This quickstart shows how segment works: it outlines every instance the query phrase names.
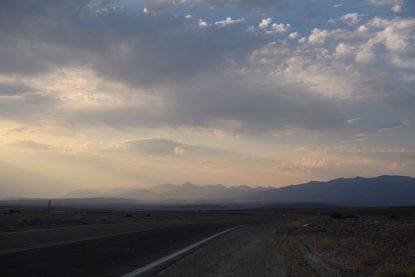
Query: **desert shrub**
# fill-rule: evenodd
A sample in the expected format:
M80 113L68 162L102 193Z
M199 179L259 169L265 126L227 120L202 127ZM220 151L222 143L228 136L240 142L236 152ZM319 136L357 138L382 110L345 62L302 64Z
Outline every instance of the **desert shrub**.
M22 212L19 210L10 209L2 214L6 215L19 214Z
M23 217L24 218L21 218L17 221L21 224L28 224L29 222L29 220L28 219Z
M396 215L390 215L389 218L395 220L397 220L401 218L400 216Z
M79 215L74 215L73 217L72 215L72 220L75 221L81 221L82 219L83 218Z
M409 267L404 267L393 270L387 271L376 272L373 276L376 277L414 277L415 275L415 266L407 266Z
M286 223L286 227L289 229L298 229L302 227L303 227L304 223L303 223L299 221L293 221Z
M359 267L363 267L376 264L377 263L379 259L379 255L378 254L375 250L371 249L361 252L356 258L356 265Z
M358 216L357 215L349 214L336 213L332 213L331 216L332 219L341 219L354 218L358 218Z
M338 244L344 247L348 246L350 244L355 241L355 239L351 237L347 237L349 238L343 238L339 239L338 243L340 243Z
M4 225L6 226L2 226L2 231L7 232L11 232L15 231L15 228L13 226L9 225Z
M414 277L415 275L415 267L407 267L405 268L400 268L396 270L392 271L382 272L378 272L374 274L374 277Z
M315 243L316 243L316 246L320 249L328 251L329 250L333 249L333 244L332 240L331 240L327 238L320 238L322 239L317 239Z

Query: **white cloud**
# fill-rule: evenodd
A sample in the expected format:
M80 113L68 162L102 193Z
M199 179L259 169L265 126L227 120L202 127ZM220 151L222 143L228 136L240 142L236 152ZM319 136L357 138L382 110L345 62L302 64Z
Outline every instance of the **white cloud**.
M199 19L198 24L200 27L207 27L208 25L208 23L201 19Z
M355 48L351 46L344 43L339 43L336 47L336 49L335 50L337 55L346 55L351 54L354 49Z
M396 4L392 6L391 10L396 13L401 12L402 8L402 5L400 4Z
M407 68L415 68L415 65L413 57L415 54L415 19L411 18L401 18L387 19L375 17L366 24L377 29L371 33L371 37L364 43L359 46L356 58L358 62L369 62L374 60L377 45L378 46L384 46L387 55L386 57L390 64L396 67ZM364 31L368 32L367 27ZM360 26L358 30L362 29Z
M301 35L297 32L293 32L289 34L289 38L291 39L295 39L299 37Z
M401 12L402 8L402 7L404 4L404 0L369 0L369 3L376 6L391 6L391 11L395 12L396 13Z
M369 29L364 25L360 25L362 26L359 26L357 30L358 32L363 34L368 32Z
M273 23L269 31L266 32L269 34L278 34L283 33L288 31L290 27L290 24L277 23Z
M352 124L361 120L361 118L351 118L345 121L349 124Z
M360 18L362 15L358 13L349 13L340 17L340 20L349 25L353 25L358 23L360 20Z
M318 28L314 28L308 38L308 42L312 44L321 44L325 42L325 40L329 34L330 33L326 30L322 30Z
M230 25L236 24L244 22L244 20L243 18L239 19L232 19L231 17L227 17L227 18L221 21L219 21L215 22L215 25L220 27L224 27Z
M276 23L272 23L273 19L271 18L266 18L262 19L258 26L259 28L263 30L268 34L278 34L286 32L290 29L290 24Z
M267 29L270 24L271 24L273 19L271 18L265 18L263 19L262 19L258 26L261 29Z

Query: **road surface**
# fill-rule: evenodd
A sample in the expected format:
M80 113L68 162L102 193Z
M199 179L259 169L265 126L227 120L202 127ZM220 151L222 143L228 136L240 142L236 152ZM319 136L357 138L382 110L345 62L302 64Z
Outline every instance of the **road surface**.
M104 232L92 232L90 228L83 229L89 236L82 235L79 228L72 228L48 231L38 231L19 233L0 236L0 276L120 276L152 262L196 242L233 226L232 224L218 223L199 223L186 225L149 227L135 231L131 227L103 227L108 229ZM108 231L112 228L116 228L119 233Z

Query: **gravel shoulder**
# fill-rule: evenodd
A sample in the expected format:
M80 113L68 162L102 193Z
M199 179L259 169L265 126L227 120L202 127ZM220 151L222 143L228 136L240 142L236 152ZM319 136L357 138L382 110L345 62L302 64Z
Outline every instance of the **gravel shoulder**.
M213 241L206 246L198 250L156 275L159 277L184 276L197 276L201 277L216 276L236 276L245 277L252 276L288 276L285 256L281 254L274 236L275 230L275 224L254 224L239 228Z

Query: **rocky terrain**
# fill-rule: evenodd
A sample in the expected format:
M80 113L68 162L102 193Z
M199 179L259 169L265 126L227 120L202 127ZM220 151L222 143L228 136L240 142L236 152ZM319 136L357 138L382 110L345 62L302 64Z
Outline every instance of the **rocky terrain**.
M228 234L175 264L158 275L162 277L177 276L355 276L415 276L415 209L378 209L362 210L321 211L317 212L303 211L279 212L272 222L251 225Z

